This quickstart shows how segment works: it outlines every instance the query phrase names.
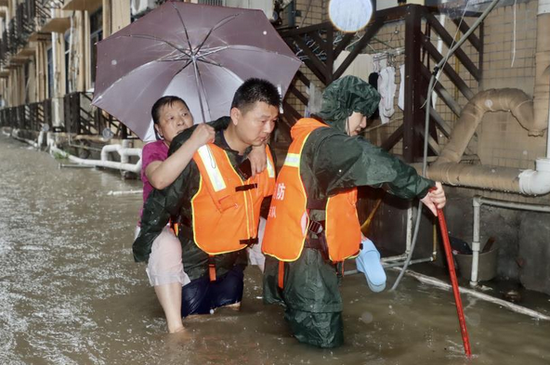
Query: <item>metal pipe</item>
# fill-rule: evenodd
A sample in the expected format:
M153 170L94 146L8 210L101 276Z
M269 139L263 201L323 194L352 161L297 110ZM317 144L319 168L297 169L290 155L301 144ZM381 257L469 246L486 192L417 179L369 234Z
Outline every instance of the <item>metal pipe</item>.
M414 216L413 212L413 208L412 204L410 204L408 209L407 210L407 218L406 242L406 246L405 255L409 254L412 242L413 232L413 220Z
M540 320L550 320L550 316L518 305L501 299L490 296L484 293L478 292L472 289L459 287L461 292L486 301L497 304L498 306L503 307L518 313L527 315ZM451 290L451 285L441 280L408 270L407 275L415 278L421 282L432 285L441 289L447 290Z
M397 262L385 262L383 258L382 261L382 266L385 268L392 268L401 266L403 263L403 261ZM410 264L422 263L427 262L432 262L433 260L431 257L429 258L425 258L412 260L411 259ZM344 272L344 276L351 275L353 275L359 273L358 270L349 270ZM406 256L402 258L405 260Z
M474 197L473 201L473 205L474 213L473 211L474 218L473 227L472 256L472 264L471 279L470 284L474 286L477 285L478 273L479 258L480 246L480 212L481 204L480 200Z
M104 146L105 151L110 151L112 150L118 152L121 158L121 162L113 161L108 160L108 153L102 150L101 160L96 160L82 159L71 155L57 147L55 141L49 132L47 136L47 141L50 153L54 152L58 153L71 161L84 165L108 168L132 172L135 173L140 173L142 164L141 159L141 149L137 148L124 148L120 145L110 145ZM128 161L128 156L135 156L140 157L139 161L135 164L126 163L122 161Z

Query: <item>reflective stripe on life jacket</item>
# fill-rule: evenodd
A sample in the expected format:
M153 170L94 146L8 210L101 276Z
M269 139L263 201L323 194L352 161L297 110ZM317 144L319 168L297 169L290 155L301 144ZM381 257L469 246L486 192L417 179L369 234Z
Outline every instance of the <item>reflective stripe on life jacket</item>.
M200 147L193 157L200 171L200 183L198 191L191 200L193 237L197 246L210 255L215 255L238 251L257 241L260 208L264 197L272 195L275 182L275 173L273 160L268 147L266 145L267 163L267 168L261 173L244 181L233 167L225 150L213 144Z
M282 261L294 261L298 259L304 247L310 223L309 213L307 207L308 199L300 173L300 164L303 148L310 134L318 128L328 127L315 119L305 118L299 120L293 128L293 139L283 166L278 176L269 213L262 245L263 252ZM328 198L326 204L325 234L328 248L329 259L335 263L358 254L361 238L361 231L356 209L357 195L357 189L353 188Z

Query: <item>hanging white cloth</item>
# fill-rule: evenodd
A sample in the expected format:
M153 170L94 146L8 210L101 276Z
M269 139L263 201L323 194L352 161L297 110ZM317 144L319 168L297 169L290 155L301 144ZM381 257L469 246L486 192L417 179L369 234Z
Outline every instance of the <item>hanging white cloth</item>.
M368 80L369 75L374 71L374 68L372 56L369 54L358 54L357 56L344 72L341 77L349 75L355 76L360 78L364 80ZM345 60L350 53L351 52L346 51L342 51L334 62L333 66L333 70L336 71L339 67Z
M395 113L394 106L394 98L396 90L395 79L395 70L392 66L384 68L380 71L378 81L378 91L381 95L381 99L379 105L379 113L382 125L388 123L391 117Z
M405 86L404 88L405 82L404 84L405 78L405 66L403 63L400 67L400 82L398 98L398 107L402 110L404 110L404 100Z
M321 110L322 102L322 91L316 86L314 82L311 81L309 86L307 90L308 96L308 102L305 113L305 117L309 117L313 114L317 113Z

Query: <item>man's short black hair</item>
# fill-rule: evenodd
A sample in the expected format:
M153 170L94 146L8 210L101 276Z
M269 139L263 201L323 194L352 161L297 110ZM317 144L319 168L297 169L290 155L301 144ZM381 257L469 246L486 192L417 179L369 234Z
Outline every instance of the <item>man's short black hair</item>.
M281 97L276 87L270 82L266 80L257 78L249 78L236 90L232 103L231 108L238 108L242 113L246 113L256 102L264 102L270 105L278 108L281 102Z
M184 100L177 96L164 96L162 97L156 101L151 110L152 117L154 124L158 124L159 123L160 115L160 111L163 106L167 105L172 106L174 103L179 102L183 103L188 110L188 106Z

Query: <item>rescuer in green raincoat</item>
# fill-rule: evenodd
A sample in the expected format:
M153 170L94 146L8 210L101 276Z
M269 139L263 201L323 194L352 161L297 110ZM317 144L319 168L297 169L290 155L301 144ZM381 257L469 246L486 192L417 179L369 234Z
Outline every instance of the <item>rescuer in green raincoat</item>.
M331 83L323 93L323 101L318 120L326 123L326 127L317 128L310 133L303 145L299 160L300 176L307 198L308 206L311 201L326 201L328 197L359 186L384 187L392 194L405 199L419 198L436 214L435 205L441 209L445 203L445 196L441 185L418 175L414 169L388 153L366 141L359 133L366 127L366 118L375 111L380 100L378 92L363 80L352 76L347 76ZM271 256L266 245L269 241L266 237L269 232L267 228L263 247L267 257L264 275L264 302L268 304L279 303L285 306L285 317L295 337L301 342L324 348L340 346L343 342L342 300L338 289L339 279L338 269L342 265L330 261L322 248L310 246L307 241L320 238L309 229L302 252L297 260L284 263L284 285L281 290L278 274L280 269L278 260ZM310 221L325 222L325 210L309 209ZM293 126L292 131L298 133L312 120L302 119ZM273 247L278 247L277 232L273 232ZM276 182L281 184L282 169ZM428 191L437 185L437 191ZM277 194L277 187L271 207ZM271 215L267 220L274 219ZM289 200L286 204L294 203Z

